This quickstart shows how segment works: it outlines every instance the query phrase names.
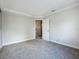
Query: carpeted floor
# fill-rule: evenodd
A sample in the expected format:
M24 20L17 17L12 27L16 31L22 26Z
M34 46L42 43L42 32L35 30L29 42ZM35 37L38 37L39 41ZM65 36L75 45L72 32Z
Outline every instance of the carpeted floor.
M11 45L4 47L0 53L0 59L79 59L79 50L78 50L71 48L65 46L50 42L42 40L32 40L28 41L16 44Z

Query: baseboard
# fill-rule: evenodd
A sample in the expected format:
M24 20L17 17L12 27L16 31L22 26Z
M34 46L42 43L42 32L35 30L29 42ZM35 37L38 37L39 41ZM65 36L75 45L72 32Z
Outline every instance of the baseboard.
M49 41L59 44L70 47L77 49L79 49L79 46L72 45L65 43L58 42L51 40L49 40ZM3 46L6 46L14 44L19 43L30 40L34 40L32 39L26 39L28 40L23 40L12 42L7 43L2 45L2 46L0 46L0 50L2 47ZM48 40L47 39L47 41L48 41Z
M9 43L2 44L2 46L6 46L18 43L24 42L30 40L34 40L32 39L25 39L27 40L22 40L13 42L9 42Z
M79 49L79 46L71 45L67 43L64 43L63 41L63 43L51 40L49 41L59 44L70 47L75 49Z

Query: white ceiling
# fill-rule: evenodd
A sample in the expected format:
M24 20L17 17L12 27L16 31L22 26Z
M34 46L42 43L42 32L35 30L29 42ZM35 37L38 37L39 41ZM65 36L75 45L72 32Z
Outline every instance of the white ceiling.
M29 15L36 16L43 16L50 13L52 9L53 11L54 9L57 10L70 5L76 4L79 0L2 0L2 8L6 8L17 11L25 13Z

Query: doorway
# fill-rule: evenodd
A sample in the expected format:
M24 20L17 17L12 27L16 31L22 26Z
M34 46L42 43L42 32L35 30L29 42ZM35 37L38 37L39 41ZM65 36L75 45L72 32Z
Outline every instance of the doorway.
M35 21L36 29L36 39L42 39L42 20L37 20Z

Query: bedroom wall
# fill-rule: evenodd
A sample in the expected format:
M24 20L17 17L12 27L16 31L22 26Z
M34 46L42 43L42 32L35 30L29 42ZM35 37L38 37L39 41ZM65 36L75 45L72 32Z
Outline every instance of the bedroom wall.
M76 7L64 10L60 12L58 12L54 14L49 17L50 21L50 41L54 42L68 46L72 47L77 48L79 49L79 6L76 6Z
M34 33L35 33L34 30L34 22L33 18L25 16L24 16L17 14L5 11L3 11L2 16L3 20L2 18L2 34L3 46L6 45L15 43L24 41L34 39L35 38Z

